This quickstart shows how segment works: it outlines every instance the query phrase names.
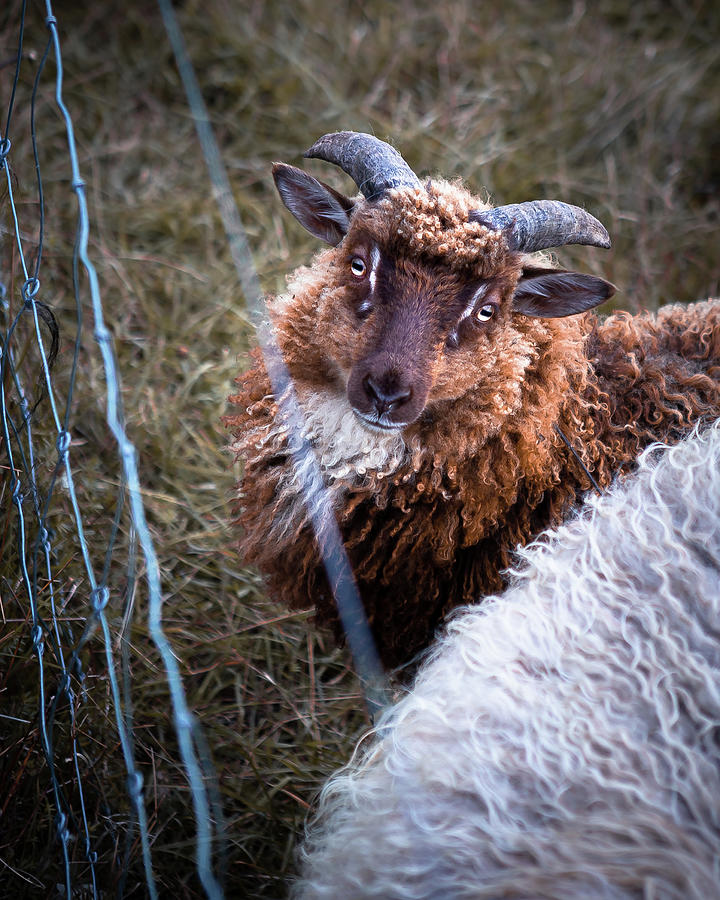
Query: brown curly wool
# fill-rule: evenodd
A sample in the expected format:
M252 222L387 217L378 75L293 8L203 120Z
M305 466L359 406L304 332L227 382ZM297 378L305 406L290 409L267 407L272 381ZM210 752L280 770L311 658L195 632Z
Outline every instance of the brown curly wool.
M560 428L601 487L632 466L642 448L655 440L674 442L700 422L720 416L720 301L671 306L654 315L615 314L601 322L592 312L560 318L540 318L513 310L513 295L525 269L543 264L537 258L509 251L503 235L468 219L469 210L483 206L459 185L438 181L423 189L398 189L376 203L358 201L342 245L318 254L311 267L296 271L286 294L267 302L278 339L307 418L306 430L333 498L341 531L381 656L388 667L404 663L427 645L442 617L452 607L500 590L514 549L565 517L590 485L586 473L558 434ZM383 260L393 258L392 278L413 280L422 293L421 270L434 273L435 289L455 297L457 277L491 279L499 299L493 322L451 346L437 345L428 366L432 383L423 412L403 430L371 430L360 421L344 394L350 370L368 349L343 261L360 246L381 247ZM232 450L245 462L238 507L242 556L262 570L272 595L295 609L315 605L317 623L342 635L287 448L286 435L259 354L254 353L252 367L237 379L239 392L230 399L235 411L224 420L233 433Z
M455 266L464 266L476 270L480 276L494 272L508 254L503 233L493 231L480 223L468 219L471 211L478 208L478 204L461 186L443 182L431 183L425 189L389 191L386 198L365 212L364 223L366 228L373 226L377 233L384 235L396 234L401 251Z

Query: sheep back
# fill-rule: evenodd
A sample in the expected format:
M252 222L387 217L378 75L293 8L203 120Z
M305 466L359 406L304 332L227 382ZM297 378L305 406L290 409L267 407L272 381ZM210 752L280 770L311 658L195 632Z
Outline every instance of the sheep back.
M574 519L526 548L507 592L457 612L419 672L413 690L386 714L349 766L326 785L303 851L303 879L295 888L297 898L555 898L718 898L720 894L720 424L667 449L645 451L636 474L587 504Z

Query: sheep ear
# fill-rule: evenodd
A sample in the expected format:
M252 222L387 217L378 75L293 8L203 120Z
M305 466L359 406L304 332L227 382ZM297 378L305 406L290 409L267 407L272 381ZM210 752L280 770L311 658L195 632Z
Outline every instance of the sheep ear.
M561 270L537 268L525 268L513 296L513 310L528 316L551 318L564 317L581 313L597 306L613 295L616 290L615 286L601 278L595 276Z
M346 234L354 202L298 168L282 163L274 163L272 171L274 180L281 198L288 209L304 228L316 237L334 246L338 244Z

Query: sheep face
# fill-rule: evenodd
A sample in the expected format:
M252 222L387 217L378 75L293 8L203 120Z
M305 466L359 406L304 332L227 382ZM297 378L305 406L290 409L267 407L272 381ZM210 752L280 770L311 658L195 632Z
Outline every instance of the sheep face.
M290 303L298 302L290 324L278 320L280 334L292 332L296 351L288 355L301 359L306 381L324 373L332 390L342 389L353 412L364 427L381 432L398 432L433 417L438 404L476 391L479 413L484 404L505 416L517 408L523 373L548 340L548 329L536 322L536 318L572 316L599 304L612 294L613 287L600 278L544 268L525 253L514 250L506 232L489 227L481 218L487 208L460 186L441 181L389 190L379 200L350 200L295 167L277 163L273 173L283 201L306 229L335 247L317 259L309 277L323 279L310 290L311 303L300 288ZM494 375L502 358L504 372L514 359L514 376L500 384Z
M364 424L376 428L403 429L415 422L435 401L460 396L476 384L480 368L486 368L493 351L493 341L509 326L510 310L509 298L517 280L517 264L495 236L482 235L487 252L465 266L414 248L401 229L403 201L418 201L416 197L394 197L380 210L371 209L358 212L338 250L339 268L347 273L346 297L356 321L356 341L347 361L347 401Z

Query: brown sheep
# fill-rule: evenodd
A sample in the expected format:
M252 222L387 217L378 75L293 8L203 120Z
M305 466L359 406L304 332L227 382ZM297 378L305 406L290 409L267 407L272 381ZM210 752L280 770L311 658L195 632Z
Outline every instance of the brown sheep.
M324 137L307 153L341 165L365 194L352 201L293 166L275 164L274 177L284 203L307 229L333 246L291 276L286 294L267 300L270 317L306 418L305 433L315 451L334 503L340 528L381 657L387 666L402 664L427 645L445 611L500 589L514 549L566 517L593 480L601 487L632 467L640 451L653 441L675 442L700 422L720 416L720 301L668 306L653 315L617 313L602 321L589 311L613 294L614 287L600 278L551 268L534 251L570 243L610 246L604 227L585 211L551 200L491 209L459 185L436 179L423 185L393 148L369 136L345 132ZM238 378L239 392L229 399L237 410L225 420L235 436L231 447L244 462L238 520L242 528L241 553L264 572L271 594L295 609L315 605L317 623L341 631L292 465L286 433L258 354L251 369Z

